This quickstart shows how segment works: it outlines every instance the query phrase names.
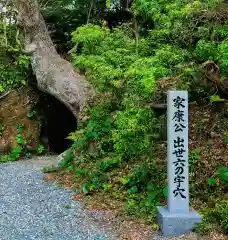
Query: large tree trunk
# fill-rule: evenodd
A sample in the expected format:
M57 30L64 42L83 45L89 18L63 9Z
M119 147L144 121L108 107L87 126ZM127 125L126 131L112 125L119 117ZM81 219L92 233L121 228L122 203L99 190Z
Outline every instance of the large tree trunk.
M75 116L82 110L88 98L91 93L91 89L86 81L84 76L80 76L69 62L60 57L57 52L46 27L45 22L41 14L37 0L12 0L13 4L18 12L18 16L17 20L19 25L23 28L25 35L25 52L31 54L31 63L33 71L37 79L38 89L55 97L66 105Z

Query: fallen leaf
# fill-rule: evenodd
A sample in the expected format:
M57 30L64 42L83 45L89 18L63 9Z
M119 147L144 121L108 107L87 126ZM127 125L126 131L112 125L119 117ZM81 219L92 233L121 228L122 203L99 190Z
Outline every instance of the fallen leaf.
M76 201L80 201L83 200L84 196L84 195L82 192L81 194L75 195L72 196L72 200Z

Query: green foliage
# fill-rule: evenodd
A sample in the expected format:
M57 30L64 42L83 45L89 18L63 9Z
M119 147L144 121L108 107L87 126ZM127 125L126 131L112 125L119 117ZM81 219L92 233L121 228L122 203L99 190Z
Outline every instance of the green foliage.
M197 224L196 227L196 231L198 234L205 235L209 233L215 226L210 222L212 222L210 217L210 213L211 209L208 210L204 209L204 211L200 213L200 214L202 218L202 222L201 224Z
M19 144L24 145L25 144L25 140L22 138L22 134L24 127L24 125L23 124L19 124L17 127L17 131L16 142Z
M228 214L227 216L228 208L228 201L224 200L220 201L219 201L215 204L214 208L206 209L201 213L202 218L203 216L203 221L202 223L197 225L196 230L199 233L203 235L207 234L208 233L214 228L214 229L218 228L223 229L224 233L227 234L228 232Z
M5 129L4 125L0 124L0 138L2 136Z
M15 161L20 159L31 158L32 154L32 153L27 150L25 138L24 140L23 135L24 124L18 124L17 127L17 134L15 138L17 145L17 146L10 151L9 154L0 156L0 162ZM36 150L37 153L39 154L43 153L44 149L44 147L41 143ZM2 128L2 132L4 130L3 126Z
M202 61L210 60L214 60L216 61L218 57L218 50L215 42L211 41L199 40L197 43L195 51L196 56Z
M63 208L67 209L71 209L73 206L70 204L65 204L61 205L62 207Z
M100 169L105 172L110 170L111 169L112 169L119 166L120 164L120 160L118 159L111 159L107 160L101 160L100 165Z
M224 133L224 137L225 135L224 142L226 144L228 144L228 131L227 131L225 132Z
M156 206L166 199L168 194L168 188L165 181L166 175L164 168L153 163L153 158L155 146L161 144L161 133L164 127L164 115L160 117L151 109L151 103L164 101L167 89L159 89L157 82L162 79L164 84L169 85L170 78L175 84L169 88L199 92L207 91L202 86L202 70L198 64L208 60L214 60L220 67L222 78L227 77L228 55L228 36L227 19L219 9L227 9L227 4L221 0L201 0L197 1L177 0L170 1L164 0L135 0L132 7L135 25L127 23L118 28L108 29L102 17L110 10L114 1L64 0L45 2L40 0L42 12L51 29L53 39L61 54L76 44L77 48L73 54L73 64L85 75L96 91L97 95L85 109L85 117L80 122L79 129L67 137L73 141L72 147L66 151L59 165L66 170L74 173L75 178L83 179L82 191L86 194L100 190L104 190L107 194L120 196L126 200L126 208L129 214L145 216L151 221L156 218ZM27 84L27 78L29 70L29 57L21 54L16 27L1 25L0 30L1 47L0 60L0 93ZM201 233L205 233L214 227L216 220L227 232L227 202L220 202L205 214L203 224L199 225L198 229ZM0 161L13 161L24 155L31 156L24 147L26 143L22 136L22 128L19 127L16 139L18 146L7 156L3 157ZM223 190L227 191L227 175L228 171L226 167L219 167L217 177L208 179L208 186L212 195L218 184ZM201 149L194 149L189 156L189 165L192 176L201 157ZM37 150L37 154L42 154L45 148L41 144ZM33 119L34 112L26 114L29 119ZM123 192L114 193L113 185ZM221 100L213 96L211 102ZM91 16L87 13L91 8ZM78 156L74 156L73 148ZM4 129L0 128L0 135Z
M224 41L220 44L218 46L219 53L220 57L219 62L221 66L221 72L225 75L227 76L228 72L228 45L228 41L226 41L228 40Z
M209 178L208 180L208 184L212 186L215 186L217 182L215 178Z
M51 36L53 41L57 44L57 48L61 53L70 50L73 46L72 42L70 41L71 37L71 33L78 27L82 26L88 22L100 22L102 17L107 13L105 6L106 0L93 0L95 1L87 0L66 0L50 1L44 2L41 0L39 0L42 14L43 14L45 21L51 28ZM91 7L90 16L88 12Z
M103 173L99 171L94 171L90 172L86 171L81 171L80 174L86 176L86 184L85 182L82 186L82 191L84 194L88 194L93 191L100 189L104 189L106 192L110 187L109 183L108 185L108 180L107 176Z
M223 181L228 182L228 168L224 166L223 166L219 168L218 171L218 178Z
M31 158L31 153L30 152L26 152L25 154L26 158Z
M67 170L71 172L73 172L73 166L71 165L67 167Z
M145 165L141 165L139 166L134 168L131 175L121 179L121 182L125 185L132 187L136 185L143 185L147 184L149 176L148 173L148 167Z
M41 144L40 144L37 149L37 153L39 154L43 153L44 149L44 146Z
M16 141L18 144L18 146L11 150L10 154L7 156L7 160L10 161L15 161L19 159L23 154L24 150L24 146L26 142L25 141L22 137L23 129L24 129L24 125L22 124L18 124L17 129Z
M82 191L86 194L100 190L104 190L107 194L120 196L126 200L126 209L130 214L147 215L152 222L156 215L156 206L166 201L168 194L168 188L165 181L166 177L164 168L152 162L155 146L161 143L165 115L159 116L151 107L151 103L163 101L164 103L167 89L160 89L158 83L161 79L165 86L172 83L170 88L184 90L195 93L191 100L196 100L200 94L204 94L207 90L202 84L203 77L201 63L208 60L215 60L221 70L222 78L227 75L227 23L218 12L224 1L216 0L188 1L176 0L172 1L160 0L135 0L132 7L134 18L137 22L139 30L129 24L110 30L103 24L96 22L85 25L81 24L72 34L72 45L78 45L77 49L73 54L73 64L83 73L94 88L97 94L85 108L78 129L67 138L73 141L72 148L78 153L75 159L71 149L66 153L60 166L74 173L78 180L83 179ZM192 177L201 157L201 149L195 149L190 153L189 162ZM226 172L223 167L218 174L218 179L225 187L226 179ZM211 178L208 182L208 189L212 189L218 180ZM212 228L207 225L201 225L202 231ZM113 185L117 185L121 193L113 191ZM105 1L108 9L111 5L111 1ZM112 182L114 178L121 181L118 183ZM63 9L67 5L63 4ZM195 184L191 181L191 186Z
M154 204L143 201L139 201L139 199L133 199L131 198L127 200L126 205L126 210L129 215L133 215L146 220L150 223L154 223L155 220L157 215L157 209L155 205Z
M30 70L29 66L30 62L29 57L21 53L21 47L18 40L17 31L18 31L16 27L12 25L5 25L0 22L0 40L1 44L0 59L0 93L10 89L14 89L23 86L27 85L27 77Z
M208 21L202 21L200 18L206 11L205 18L206 18L215 12L212 12L223 3L220 0L216 1L183 1L177 0L173 1L141 0L135 0L132 8L135 16L142 16L147 19L154 22L154 27L151 32L151 38L159 43L170 42L177 43L189 47L195 43L196 38L201 38L207 40L211 39L211 33L213 30L213 24L218 27L216 23Z
M201 73L198 64L208 60L213 60L219 63L223 70L226 65L226 44L225 37L226 31L224 27L215 26L215 35L211 36L212 27L211 23L203 22L198 23L200 13L206 9L209 13L215 6L219 6L219 2L208 2L196 1L190 2L176 0L171 2L159 1L136 0L132 8L136 18L143 17L154 23L154 29L143 30L145 34L139 38L138 47L138 53L136 54L136 41L126 28L116 28L111 31L105 27L90 24L82 26L72 33L72 41L82 45L80 54L73 53L75 67L86 73L88 80L98 92L98 97L86 110L86 119L77 131L70 136L73 141L73 147L89 160L94 161L100 173L111 174L126 164L132 164L135 160L143 163L132 170L131 174L120 178L123 187L129 196L126 207L129 213L149 214L153 218L155 214L156 205L160 205L168 195L168 189L164 180L164 173L160 173L163 177L159 178L156 165L152 171L149 166L143 164L144 160L152 157L151 149L160 139L161 130L163 126L162 117L158 117L148 105L155 100L154 95L162 99L163 95L158 90L156 85L158 80L166 78L177 79L176 86L181 89L190 90L196 86L201 87L200 79ZM82 189L85 194L103 187L106 192L112 191L112 186L109 190L106 180L84 171L80 170L78 174L84 176L87 180ZM201 149L196 149L191 152L189 161L190 171L194 171L200 158ZM91 143L96 145L95 158L90 155ZM209 183L213 186L214 180L210 179ZM141 197L134 199L135 195Z
M18 146L14 148L10 153L8 157L8 161L14 161L19 159L22 153L22 147L20 146Z
M52 166L48 167L44 167L42 170L43 173L47 173L54 172L57 170L55 166Z
M79 168L77 168L74 174L75 177L84 176L88 175L90 173L86 170L83 170Z
M132 186L129 190L128 188L128 192L131 193L136 193L138 190L137 186Z
M78 28L77 29L76 31L72 33L72 42L75 43L82 43L83 45L83 49L86 53L86 51L91 54L96 47L97 43L98 44L104 39L105 35L108 31L107 29L102 29L100 26L96 25L89 24Z
M65 167L66 167L73 161L74 157L74 155L72 149L70 149L66 150L63 154L64 154L63 157L62 161L59 163L59 166L64 168Z
M197 148L195 149L193 149L190 154L189 157L189 162L190 170L193 170L194 172L194 167L196 166L197 162L200 158L200 155L201 149Z
M220 166L218 169L217 177L215 178L209 178L208 180L208 184L211 186L215 186L217 185L217 181L219 181L223 186L224 184L224 187L228 187L228 168L224 166ZM226 191L225 189L227 188L225 188L224 191Z
M25 68L25 69L29 67L30 61L29 57L25 55L20 54L18 60L18 64L22 69Z
M218 102L224 102L224 99L221 99L218 95L214 95L210 97L210 101L211 103Z
M227 232L228 234L228 213L227 215L228 209L228 201L224 201L217 203L215 206L215 208L213 212L213 216L216 220L216 222L219 222L224 230L226 234Z
M26 116L28 117L26 118L33 119L35 115L35 111L31 112L29 112Z

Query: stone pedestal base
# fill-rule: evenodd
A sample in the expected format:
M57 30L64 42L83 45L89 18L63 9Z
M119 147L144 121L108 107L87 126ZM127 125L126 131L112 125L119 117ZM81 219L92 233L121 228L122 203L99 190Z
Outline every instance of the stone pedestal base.
M179 236L190 232L194 229L196 223L201 223L202 221L201 216L193 209L191 209L189 213L171 213L168 211L168 207L158 207L158 216L157 221L160 227L162 232L165 237Z

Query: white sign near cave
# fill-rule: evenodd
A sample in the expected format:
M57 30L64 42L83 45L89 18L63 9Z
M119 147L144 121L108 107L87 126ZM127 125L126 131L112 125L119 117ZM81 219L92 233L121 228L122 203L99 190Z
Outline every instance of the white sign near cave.
M189 207L189 182L188 178L189 174L188 169L188 91L169 91L167 98L167 134L168 138L167 155L168 181L168 206L164 207L158 207L158 222L164 235L167 236L178 236L184 234L193 230L195 226L195 223L201 223L201 216L193 209Z

